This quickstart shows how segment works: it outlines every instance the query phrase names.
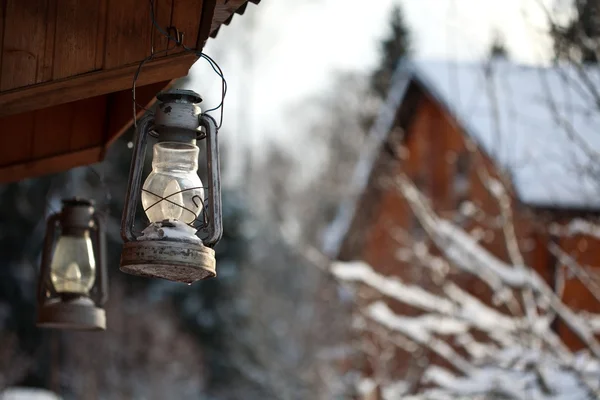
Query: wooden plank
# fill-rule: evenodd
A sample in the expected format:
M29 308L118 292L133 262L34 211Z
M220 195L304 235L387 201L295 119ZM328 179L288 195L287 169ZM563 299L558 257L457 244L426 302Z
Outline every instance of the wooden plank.
M52 79L54 54L56 27L56 20L57 0L48 0L46 19L45 44L43 56L38 64L37 72L36 83L46 82Z
M37 80L37 66L44 56L45 43L47 8L47 1L37 0L7 0L4 30L2 64L0 78L0 91L8 90L29 85L35 84Z
M173 0L155 0L155 18L159 26L166 30L171 26L172 13L173 7ZM163 57L167 55L167 53L161 53L171 46L175 46L175 43L171 41L154 27L152 27L153 41L154 50L158 57Z
M111 1L107 14L105 68L109 69L126 65L140 61L150 54L152 27L150 12L150 5L149 1L127 0Z
M200 22L200 28L196 45L196 49L201 50L203 49L211 33L212 26L212 22L214 18L217 0L204 0L202 14Z
M64 153L69 150L69 133L71 130L73 118L73 103L69 103L30 112L24 115L32 115L34 122L34 128L33 149L30 159L38 159L53 156ZM3 125L0 119L0 127Z
M60 172L80 166L90 164L101 161L104 153L102 145L78 151L46 158L0 167L0 183L5 183L17 181L24 179Z
M45 83L17 90L0 93L0 117L24 112L70 102L122 90L129 89L132 83L132 79L139 65L131 65L126 67L105 71L93 72L62 80ZM196 59L196 55L183 53L159 59L146 63L138 79L137 86L142 86L154 83L186 76L189 69Z
M55 51L53 73L53 79L60 79L96 70L96 55L98 28L98 21L101 14L100 9L101 5L98 1L91 2L76 0L57 0L56 19Z
M221 0L217 0L212 20L211 29L210 28L211 33L217 31L220 27L223 24L230 19L237 10L247 2L247 0L233 0L227 1Z
M6 14L7 0L0 0L0 74L1 72L2 59L3 51L4 35Z
M31 158L34 129L34 120L30 114L20 114L0 119L0 165L8 165L27 160Z
M69 146L69 151L75 151L91 147L99 146L103 144L105 128L107 100L108 96L104 95L82 100L72 103L74 112L70 135Z
M132 100L131 91L127 90L109 94L107 116L108 121L106 125L107 126L105 147L109 146L120 136L130 128L133 122L132 111ZM136 93L136 102L142 105L147 109L150 109L156 101L156 94L170 87L174 81L164 81L137 88ZM140 118L147 111L142 109L137 112L136 118Z
M200 25L200 21L202 20L203 4L203 0L174 0L171 25L177 28L183 35L183 41L184 45L190 48L195 48L198 41L198 36ZM180 47L173 50L173 53L185 51Z
M95 68L99 70L104 68L105 54L106 34L107 22L107 6L108 0L98 0L99 6L98 10L97 31L96 53Z

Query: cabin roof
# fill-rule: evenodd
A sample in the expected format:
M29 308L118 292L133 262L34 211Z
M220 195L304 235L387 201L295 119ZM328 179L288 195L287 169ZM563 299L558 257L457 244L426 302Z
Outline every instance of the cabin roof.
M0 100L0 184L60 171L101 161L109 145L131 125L133 118L131 87L136 75L136 102L141 106L139 115L155 101L155 94L171 85L173 80L186 75L209 37L215 37L221 26L229 24L235 14L244 14L249 2L258 4L260 0L136 0L82 2L30 1L8 0L0 14ZM155 24L173 39L167 38Z
M461 63L420 60L414 61L402 60L397 67L388 96L369 134L352 179L352 193L340 207L336 217L327 230L324 239L324 250L332 256L336 254L349 227L359 200L367 186L382 145L396 122L397 114L406 99L409 86L413 83L448 111L461 126L462 130L476 142L511 177L518 199L523 203L534 208L558 210L597 210L600 206L600 184L597 179L600 153L600 136L596 133L600 122L599 103L592 88L600 88L600 69L593 67L576 68L571 66L537 67L519 65L505 60L497 59L487 63Z

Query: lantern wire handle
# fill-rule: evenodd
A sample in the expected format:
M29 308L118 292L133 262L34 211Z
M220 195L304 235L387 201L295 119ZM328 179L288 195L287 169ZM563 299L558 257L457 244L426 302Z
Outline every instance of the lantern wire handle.
M173 41L176 46L169 48L168 43L166 49L156 52L154 50L154 46L153 39L151 42L150 55L142 60L139 64L133 79L132 88L133 125L137 130L137 109L138 107L147 111L145 107L139 105L136 101L136 83L142 68L145 63L152 60L155 56L167 53L177 47L182 47L187 52L193 53L197 56L206 60L214 71L221 79L221 99L218 105L205 111L210 112L220 110L220 116L217 128L220 129L223 122L224 102L227 91L227 83L222 70L218 64L209 56L204 53L200 50L194 49L187 46L183 43L184 33L179 31L176 27L172 26L166 30L158 24L155 17L154 8L154 0L149 0L150 6L150 17L153 25L162 35L168 39L168 42ZM176 38L168 32L175 31Z
M145 151L148 133L153 129L154 123L154 115L151 112L142 118L138 127L136 128L134 138L134 150L130 166L129 177L124 209L124 214L121 221L121 236L125 242L136 241L136 236L133 231L133 227L135 220L135 214L138 204L138 198L137 193L139 193L141 188L141 180L143 167L145 156Z
M108 272L106 264L106 243L104 222L99 214L94 214L93 218L95 225L95 236L97 248L96 256L99 270L98 273L98 277L96 297L96 303L101 306L105 304L108 299L108 286L109 282L108 277Z
M43 304L46 298L45 288L49 282L49 271L51 259L52 248L55 238L56 232L56 228L60 215L57 213L53 213L48 219L46 225L46 234L44 240L44 246L42 254L42 259L38 282L38 291L37 296L38 304Z

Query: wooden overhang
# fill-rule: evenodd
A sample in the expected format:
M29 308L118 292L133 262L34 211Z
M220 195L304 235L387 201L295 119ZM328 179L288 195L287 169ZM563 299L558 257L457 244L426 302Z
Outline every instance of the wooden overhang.
M0 0L0 184L60 171L101 161L108 146L132 124L132 81L140 62L149 56L153 47L155 56L143 66L137 82L136 99L138 104L150 106L155 98L155 94L169 86L174 79L185 76L197 57L163 36L152 24L150 0ZM243 14L249 1L258 5L261 0L153 0L156 23L173 34L176 30L181 34L183 44L189 48L202 49L207 39L216 35L222 24L229 24L235 13Z

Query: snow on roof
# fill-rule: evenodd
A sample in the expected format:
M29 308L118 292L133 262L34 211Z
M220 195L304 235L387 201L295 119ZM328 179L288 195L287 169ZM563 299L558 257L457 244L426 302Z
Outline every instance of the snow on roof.
M323 236L323 251L331 257L335 257L350 226L360 196L366 187L381 145L393 127L397 110L401 105L410 81L417 81L453 115L468 135L492 157L500 167L509 173L521 201L532 206L572 209L600 209L600 164L600 69L596 67L579 68L572 66L537 67L518 65L505 60L498 59L490 63L471 63L461 64L439 61L402 61L395 72L388 97L368 136L369 140L362 153L351 183L353 187L352 194L342 203L335 218Z
M596 67L579 68L575 66L534 67L519 65L499 59L489 63L456 64L448 62L415 61L412 65L417 80L450 111L469 135L510 174L521 201L534 206L548 206L560 208L600 209L600 182L597 178L600 158L600 91L600 69Z

